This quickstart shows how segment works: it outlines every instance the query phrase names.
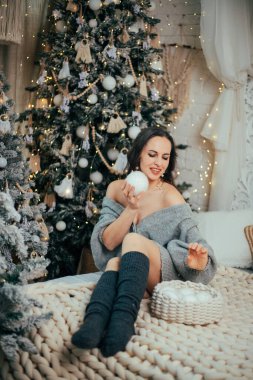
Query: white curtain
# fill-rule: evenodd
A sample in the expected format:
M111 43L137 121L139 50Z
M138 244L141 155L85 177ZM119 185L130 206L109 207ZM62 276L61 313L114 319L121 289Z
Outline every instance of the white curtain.
M15 101L15 111L20 112L24 111L28 104L30 96L29 92L25 90L25 86L30 86L32 80L36 81L38 75L39 67L34 65L36 54L39 49L38 42L38 32L42 31L44 24L45 26L48 4L48 0L35 0L31 1L21 0L6 0L3 2L0 1L0 68L6 76L11 88L7 95Z
M245 91L248 75L252 73L253 53L253 0L201 0L201 19L200 24L202 49L209 69L220 82L224 84L224 88L213 107L207 120L201 132L202 136L212 141L215 149L215 161L213 169L212 182L209 205L209 210L230 210L237 185L245 159L246 132L245 111Z

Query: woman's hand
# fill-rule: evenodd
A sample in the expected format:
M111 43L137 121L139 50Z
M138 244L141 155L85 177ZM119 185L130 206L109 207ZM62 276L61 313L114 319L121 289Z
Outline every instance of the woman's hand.
M137 210L139 207L139 201L141 197L142 193L138 194L139 195L134 195L135 190L134 186L131 185L125 181L121 189L124 195L127 202L127 206L125 207L128 207L133 210Z
M207 264L208 260L208 250L200 244L198 243L190 243L188 247L188 251L187 264L191 269L202 270L204 270Z

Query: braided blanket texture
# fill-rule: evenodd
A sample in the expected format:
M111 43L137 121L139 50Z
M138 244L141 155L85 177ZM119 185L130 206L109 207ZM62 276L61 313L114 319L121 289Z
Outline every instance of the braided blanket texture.
M30 336L38 350L38 354L30 354L20 351L15 361L8 362L4 357L0 357L1 379L6 380L67 380L88 379L92 380L115 379L137 380L142 379L167 380L175 379L182 380L226 380L252 380L253 376L253 274L248 273L237 269L221 267L210 285L221 292L224 298L224 316L219 322L206 325L187 325L176 323L171 323L152 317L149 310L150 300L143 300L136 324L136 333L128 344L125 352L117 353L114 357L104 358L98 349L86 350L78 349L71 344L71 336L77 329L83 318L84 311L94 287L94 283L86 283L75 285L39 283L29 286L29 294L43 304L45 311L53 311L53 318L38 329L34 329Z

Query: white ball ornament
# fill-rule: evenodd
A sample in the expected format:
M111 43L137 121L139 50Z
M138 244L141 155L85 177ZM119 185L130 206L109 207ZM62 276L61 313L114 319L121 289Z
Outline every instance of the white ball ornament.
M88 23L91 28L93 28L97 27L98 23L96 19L90 19Z
M89 0L89 3L88 4L90 9L92 9L94 11L99 10L102 5L102 4L100 0Z
M183 192L182 195L185 200L189 199L191 195L189 191L188 192L187 190Z
M115 78L109 75L105 77L102 82L102 86L107 90L110 91L114 89L116 85L116 81Z
M76 130L76 134L79 138L86 139L87 135L89 134L89 130L88 127L83 126L79 126Z
M119 152L117 149L114 149L112 148L108 150L107 153L108 158L112 161L114 161L118 158Z
M128 135L133 141L136 138L141 131L141 129L137 126L133 126L129 128L128 131Z
M88 165L88 160L85 158L80 158L78 162L79 167L82 168L86 168Z
M139 27L137 23L133 23L135 24L130 25L128 29L129 33L130 32L138 33L139 31Z
M87 100L90 104L94 104L97 103L98 99L97 95L95 94L90 94L87 99Z
M163 67L162 62L160 57L159 57L157 58L156 58L153 60L152 61L150 64L151 68L153 68L155 70L159 71L163 71Z
M130 74L128 74L123 80L124 87L125 86L129 88L131 87L135 84L135 80L134 77Z
M149 182L147 177L143 172L139 171L132 171L126 178L126 182L133 186L135 189L134 194L137 195L141 192L147 190L149 185Z
M98 184L102 182L103 178L103 175L98 171L94 171L96 172L92 172L90 175L90 179L94 184Z
M0 157L0 168L2 169L6 167L7 165L7 161L4 157Z
M58 20L55 24L56 33L57 32L62 33L67 31L67 27L65 21L61 20Z
M63 98L62 94L59 94L55 95L53 99L53 104L54 102L55 106L60 106L62 104Z
M64 231L66 228L66 223L63 221L59 221L55 224L57 225L55 226L58 231Z

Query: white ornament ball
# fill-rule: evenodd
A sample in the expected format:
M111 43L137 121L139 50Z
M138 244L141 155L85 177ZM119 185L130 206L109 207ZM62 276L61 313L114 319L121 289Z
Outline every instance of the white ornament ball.
M109 75L105 77L102 82L102 85L105 89L109 91L114 89L116 85L116 81L115 78Z
M130 25L128 29L129 33L130 32L138 33L139 31L139 25L137 23L133 23L135 24Z
M63 98L62 94L58 94L54 96L53 102L55 105L56 106L60 106L62 104Z
M98 23L96 19L90 19L88 23L91 28L93 28L97 27Z
M55 224L57 225L55 226L58 231L64 231L66 228L66 223L63 221L59 221Z
M133 141L136 138L141 131L141 129L137 126L133 126L129 128L128 131L128 135Z
M163 71L163 67L162 62L160 58L156 59L154 59L150 64L151 67L155 70L159 71Z
M79 138L86 139L87 135L88 137L89 131L88 127L83 126L79 126L76 130L76 134Z
M94 171L96 172L92 172L90 175L90 179L94 184L98 184L102 182L103 178L103 175L98 171Z
M112 148L108 150L107 153L108 158L112 161L114 161L118 158L119 152L117 149L114 149Z
M84 168L86 168L88 165L88 160L85 158L80 158L78 162L79 167Z
M191 195L189 191L184 191L182 194L183 198L187 200L188 199L189 199Z
M6 167L7 165L7 161L4 157L0 157L0 168L2 168L2 169Z
M123 80L124 87L125 86L129 88L131 87L135 84L135 80L134 77L130 74L128 74Z
M149 185L149 182L147 177L143 172L139 171L132 171L126 178L126 182L133 186L135 189L134 194L137 195L141 192L147 190Z
M87 100L90 104L94 104L97 103L98 99L97 95L95 94L90 94L87 99Z
M55 25L55 28L57 32L62 33L67 31L67 27L65 21L61 20L58 20Z
M99 10L99 9L102 5L101 1L99 0L90 0L88 6L89 4L90 9L95 10L93 11Z

